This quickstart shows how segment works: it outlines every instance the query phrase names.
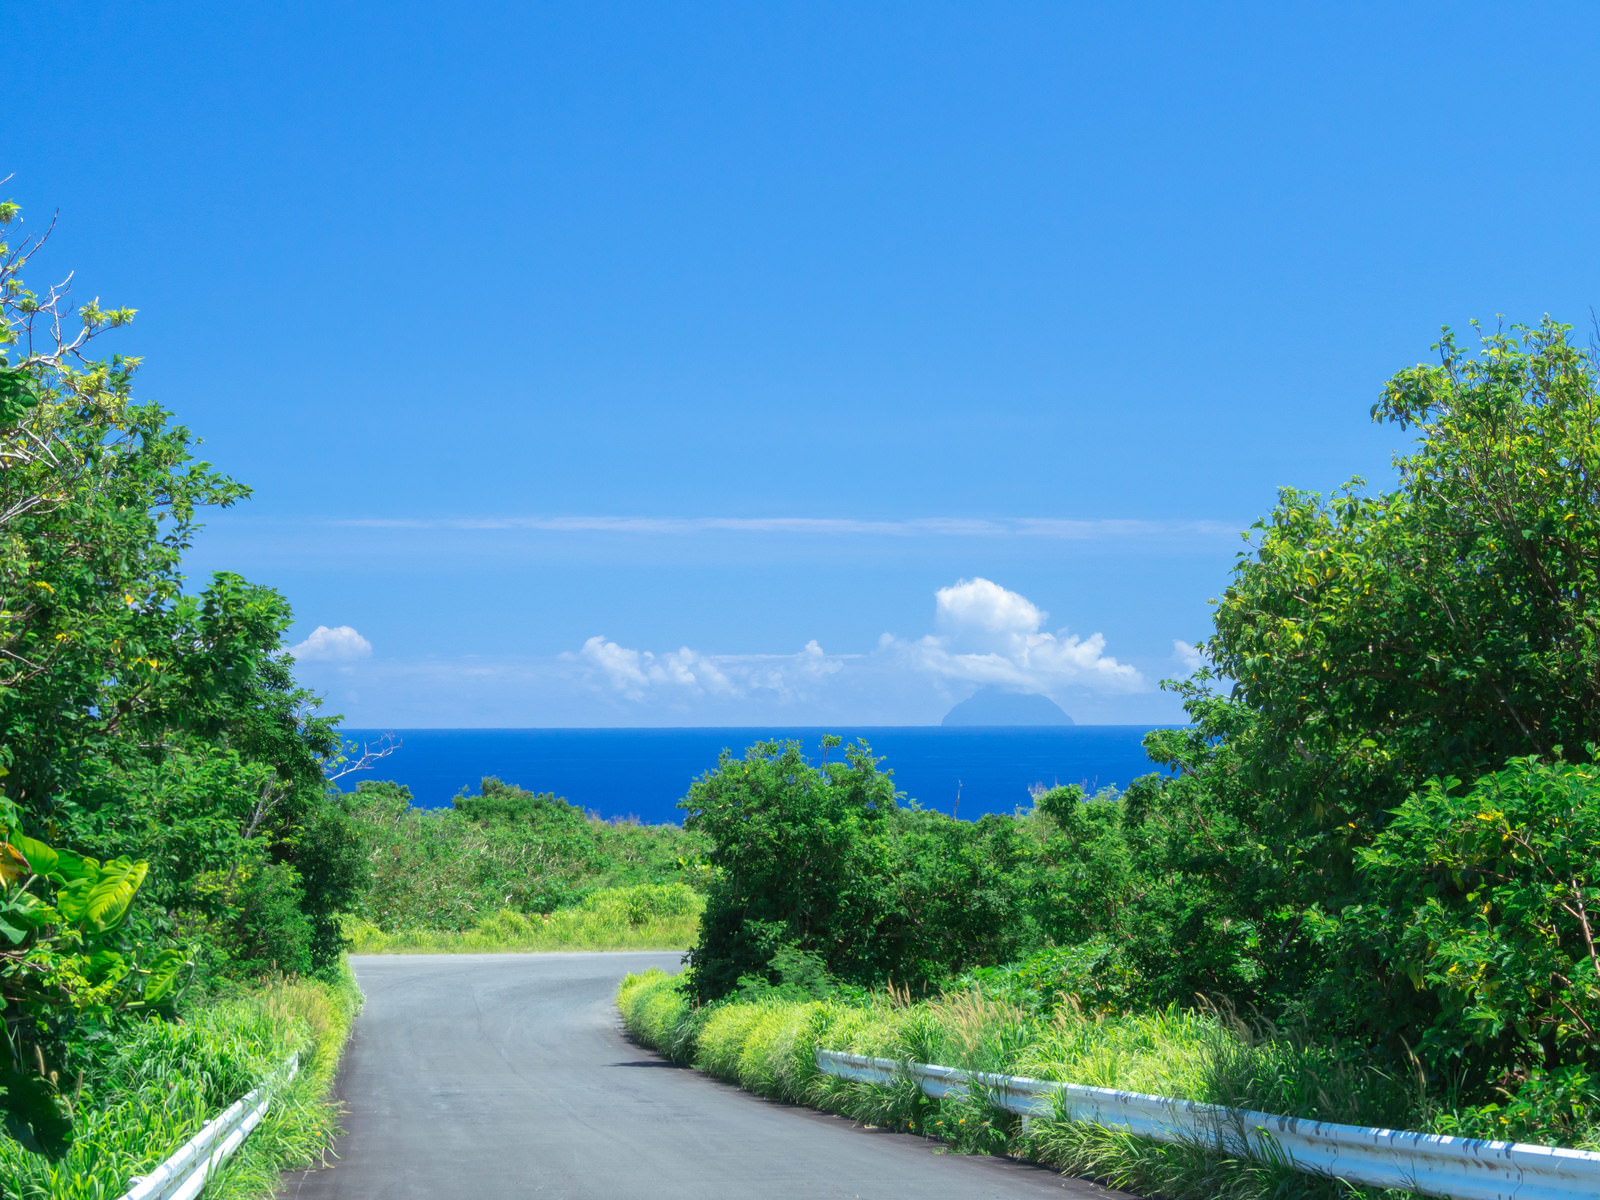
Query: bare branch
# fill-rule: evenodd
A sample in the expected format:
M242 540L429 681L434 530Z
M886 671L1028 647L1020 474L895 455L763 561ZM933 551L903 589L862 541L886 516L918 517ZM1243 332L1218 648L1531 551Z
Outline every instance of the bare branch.
M389 756L404 744L393 732L387 732L375 743L363 743L361 756L353 763L342 765L349 761L343 757L335 760L333 765L340 766L338 770L325 770L325 779L330 783L348 775L371 769L375 763Z

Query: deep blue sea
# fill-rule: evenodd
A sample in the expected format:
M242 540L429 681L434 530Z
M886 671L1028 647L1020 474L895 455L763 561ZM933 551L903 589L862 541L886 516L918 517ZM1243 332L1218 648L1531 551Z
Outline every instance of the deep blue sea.
M390 779L409 787L418 806L443 807L464 789L475 792L482 777L492 776L534 791L551 791L606 818L633 817L652 823L682 820L677 805L692 781L715 766L722 748L741 756L747 746L764 738L799 738L815 760L823 733L839 732L850 742L863 738L909 800L966 819L1028 806L1031 785L1082 784L1091 792L1109 785L1121 787L1154 769L1140 745L1148 726L1072 726L1068 727L697 728L344 730L347 740L372 740L393 731L403 745L368 774L346 777L340 785L352 789L361 778Z

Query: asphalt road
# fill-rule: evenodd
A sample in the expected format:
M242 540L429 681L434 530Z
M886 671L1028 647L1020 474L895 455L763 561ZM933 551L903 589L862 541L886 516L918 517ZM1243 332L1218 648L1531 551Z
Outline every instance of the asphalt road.
M1006 1160L940 1154L927 1139L860 1128L841 1118L770 1102L667 1062L625 1039L612 998L621 975L650 966L676 969L677 953L358 957L351 959L367 997L338 1085L347 1110L332 1166L285 1177L280 1196L308 1200L494 1199L523 1196L604 1200L702 1200L795 1197L915 1197L919 1200L1124 1196L1096 1185Z

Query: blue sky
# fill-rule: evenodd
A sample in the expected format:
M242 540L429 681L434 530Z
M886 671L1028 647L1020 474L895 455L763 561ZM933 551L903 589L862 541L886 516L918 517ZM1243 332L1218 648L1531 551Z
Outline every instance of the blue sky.
M356 726L929 723L983 682L1050 693L1082 722L1158 722L1179 715L1156 681L1185 671L1247 527L1285 484L1325 490L1358 473L1381 485L1405 436L1366 417L1384 379L1427 356L1441 324L1551 314L1587 327L1597 295L1596 23L1585 6L901 4L423 4L6 4L8 108L0 171L35 228L59 208L60 226L34 274L77 270L77 293L141 309L114 348L146 357L140 387L205 437L208 457L255 487L254 500L211 521L190 562L195 578L225 567L281 588L295 605L301 676Z

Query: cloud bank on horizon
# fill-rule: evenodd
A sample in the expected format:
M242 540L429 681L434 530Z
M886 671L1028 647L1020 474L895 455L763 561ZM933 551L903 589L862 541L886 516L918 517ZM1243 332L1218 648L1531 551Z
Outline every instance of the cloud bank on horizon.
M866 653L829 653L814 639L794 653L727 654L681 646L667 650L630 647L596 633L576 649L547 657L374 660L370 643L350 626L320 627L291 651L299 663L335 665L347 677L360 659L361 686L376 685L387 702L412 692L434 705L454 691L477 696L480 711L505 713L451 722L497 724L802 724L823 721L893 724L907 722L893 713L914 712L915 722L935 720L950 705L983 685L1045 695L1080 708L1153 690L1145 671L1108 653L1104 635L1047 628L1049 614L1024 595L978 575L936 590L933 632L910 639L886 631ZM1196 660L1188 644L1175 641L1173 658L1155 669L1188 674ZM356 713L353 724L405 724L404 717L379 711ZM335 698L364 709L357 690Z
M639 705L656 695L745 697L764 692L788 701L812 699L828 680L849 668L858 671L897 671L925 678L1007 687L1022 692L1049 694L1073 685L1104 692L1136 692L1148 687L1139 670L1105 653L1105 639L1099 632L1086 637L1043 629L1048 614L1022 595L977 576L936 591L935 620L939 632L909 641L885 632L872 655L828 655L814 639L793 655L722 655L702 653L686 646L664 653L628 648L597 635L588 639L580 650L560 657L577 666L583 684Z

